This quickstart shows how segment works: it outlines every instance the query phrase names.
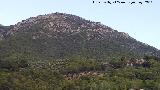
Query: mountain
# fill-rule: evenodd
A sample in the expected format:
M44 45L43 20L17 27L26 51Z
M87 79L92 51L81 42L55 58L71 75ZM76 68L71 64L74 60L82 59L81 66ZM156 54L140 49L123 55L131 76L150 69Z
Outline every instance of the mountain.
M4 28L2 25L0 28L1 39L4 35L5 36L7 37L1 41L1 51L5 53L8 53L13 51L15 52L24 53L30 53L35 54L39 56L57 58L63 58L70 57L74 55L79 55L84 57L91 58L102 59L110 57L119 57L123 56L136 57L142 57L145 55L149 55L160 56L160 51L157 49L153 47L143 43L131 37L126 33L122 32L120 32L100 23L101 22L94 22L89 20L85 20L85 19L78 16L69 14L61 13L55 12L57 13L48 14L44 15L40 15L36 17L31 17L16 24L8 28Z
M140 89L149 90L159 90L160 76L160 51L153 47L136 40L130 36L126 33L120 32L100 23L87 20L78 16L62 13L51 13L53 14L40 15L36 17L32 17L14 25L8 26L4 26L0 25L0 86L0 90L132 90L142 90Z

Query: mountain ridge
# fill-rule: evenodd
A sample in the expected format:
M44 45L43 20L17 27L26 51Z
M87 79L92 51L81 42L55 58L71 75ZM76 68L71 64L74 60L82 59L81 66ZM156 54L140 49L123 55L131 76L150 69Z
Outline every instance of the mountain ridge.
M122 32L120 32L100 23L101 22L95 22L88 20L85 19L75 15L55 12L57 13L53 13L44 15L39 15L36 17L31 17L25 20L23 20L12 26L5 32L1 38L6 37L11 37L15 36L17 39L23 37L26 39L36 41L34 42L29 42L28 40L28 43L34 43L36 49L36 45L47 50L45 50L40 51L48 55L54 57L59 56L57 57L68 56L67 50L68 51L73 52L69 54L71 55L73 54L77 54L84 55L90 53L88 56L90 57L94 57L95 56L99 58L103 57L106 55L110 55L111 53L120 55L125 53L127 55L133 54L134 55L142 56L146 54L149 55L159 56L160 52L159 50L153 47L143 43L129 36L129 34ZM49 48L52 48L52 50L49 50ZM22 43L21 41L17 43ZM51 52L49 54L48 51L50 51ZM52 54L55 52L57 54Z

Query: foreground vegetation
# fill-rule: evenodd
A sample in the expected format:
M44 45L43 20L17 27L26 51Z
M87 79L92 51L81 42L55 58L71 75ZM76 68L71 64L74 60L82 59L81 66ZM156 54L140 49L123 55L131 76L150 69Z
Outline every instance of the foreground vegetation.
M138 89L153 90L159 90L160 88L160 63L159 58L146 56L143 60L145 60L144 62L139 64L135 63L129 64L131 62L137 59L131 58L127 58L123 57L120 59L113 60L107 61L103 60L99 61L94 59L89 59L76 56L76 57L69 58L64 60L60 59L54 60L40 60L36 62L28 60L30 58L24 57L20 57L20 54L18 58L15 54L11 57L7 57L10 59L3 61L2 59L0 62L0 90L110 90L126 90L133 89L140 90Z

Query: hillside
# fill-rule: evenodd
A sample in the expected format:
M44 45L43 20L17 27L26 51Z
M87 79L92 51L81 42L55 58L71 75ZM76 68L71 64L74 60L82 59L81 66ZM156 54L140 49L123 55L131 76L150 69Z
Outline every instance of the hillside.
M132 90L130 89L137 90L143 89L146 90L160 90L160 85L159 87L160 79L160 51L152 46L145 44L133 38L126 33L120 32L98 22L94 22L80 17L75 15L68 14L62 13L51 13L53 14L40 15L36 17L31 17L18 23L14 25L8 26L4 26L0 25L0 90Z
M4 26L0 24L0 40L4 39L5 38L7 33L10 29L12 26Z
M19 52L24 52L30 48L30 51L34 52L38 54L43 55L47 57L60 58L69 57L74 55L78 55L90 58L96 58L98 59L111 57L118 56L127 56L142 57L145 55L151 55L158 56L160 55L160 51L159 51L155 48L143 43L138 41L131 37L126 33L122 32L120 32L102 24L99 22L93 22L74 15L61 13L51 13L53 14L41 15L40 15L36 17L32 17L28 19L18 23L15 25L8 31L6 36L9 36L5 42L7 41L8 43L13 44L17 43L16 48L17 46L16 51L18 51L18 48L21 48L26 50L20 50ZM14 38L14 43L12 43L12 42ZM12 46L14 45L11 45L6 48Z

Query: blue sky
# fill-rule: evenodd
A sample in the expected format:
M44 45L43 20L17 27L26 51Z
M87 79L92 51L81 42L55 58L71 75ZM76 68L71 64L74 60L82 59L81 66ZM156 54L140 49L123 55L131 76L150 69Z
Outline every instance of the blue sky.
M84 18L88 20L99 22L108 26L121 32L125 32L127 33L134 38L142 42L146 43L159 49L160 49L160 42L159 38L160 34L160 1L158 0L150 0L153 2L148 4L144 2L146 0L121 0L119 1L124 1L128 3L122 4L117 4L119 3L113 4L103 3L102 2L109 1L113 2L115 0L96 0L95 1L94 5L92 2L93 0L5 0L1 0L0 11L0 24L7 25L13 25L22 20L39 15L40 15L57 12L67 13L77 15ZM143 4L139 4L137 3L132 5L127 2L133 2L131 1L142 2L143 2ZM101 2L102 3L96 3L97 2Z

